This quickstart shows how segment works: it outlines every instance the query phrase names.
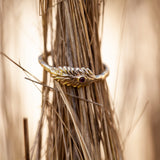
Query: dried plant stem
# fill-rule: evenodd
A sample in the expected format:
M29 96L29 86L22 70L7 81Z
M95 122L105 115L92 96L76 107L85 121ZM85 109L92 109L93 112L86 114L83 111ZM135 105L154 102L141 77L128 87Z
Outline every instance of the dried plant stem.
M46 152L46 160L61 159L83 159L87 160L97 159L116 160L123 159L123 156L117 131L115 125L113 114L109 100L107 84L104 80L95 83L85 87L79 88L68 87L61 85L53 80L52 78L48 77L46 72L44 72L42 95L46 97L44 104L45 115L48 123L48 134ZM50 52L52 58L53 66L88 67L96 74L101 74L104 70L104 66L101 59L100 48L100 41L98 33L100 10L100 4L104 10L104 2L96 0L91 1L77 0L79 1L71 0L63 1L45 0L41 0L40 4L42 12L42 16L44 39L44 60L47 61L48 57L47 53ZM54 92L48 88L46 93L45 86L51 85L59 92ZM51 42L51 51L48 51L46 47ZM54 34L53 29L54 23L56 23L56 31ZM56 13L56 22L54 21L53 12ZM101 108L96 104L102 104ZM82 102L81 98L87 100ZM97 102L95 103L87 103L89 102ZM74 97L81 97L75 99ZM43 137L39 137L40 140Z
M23 119L24 135L24 139L25 149L25 156L26 160L30 160L30 156L29 147L29 137L28 124L28 119L26 118Z

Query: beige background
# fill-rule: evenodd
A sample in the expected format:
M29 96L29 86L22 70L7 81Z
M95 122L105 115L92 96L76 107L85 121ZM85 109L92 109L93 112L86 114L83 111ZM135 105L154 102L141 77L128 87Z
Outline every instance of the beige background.
M107 80L114 109L118 118L119 124L118 126L122 141L126 140L123 146L125 159L134 160L147 160L158 159L157 151L159 144L156 139L155 128L159 134L159 115L156 114L159 110L159 43L158 31L159 24L157 20L158 14L157 1L131 1L118 0L114 1L108 0L106 4L106 8L104 18L104 26L102 44L102 60L110 67L110 75ZM37 88L30 82L24 79L25 73L5 59L6 80L7 88L4 84L2 76L0 77L0 92L1 96L0 113L0 159L16 159L24 156L23 141L23 117L27 117L29 121L30 143L32 146L40 113L41 98L41 94ZM41 18L39 15L38 1L26 0L22 2L18 0L5 2L0 2L0 8L3 25L1 25L1 50L11 57L15 61L20 63L22 66L40 79L42 78L42 69L37 60L38 56L43 50L41 23ZM7 108L4 108L4 100L7 99ZM145 112L140 116L144 108L147 102L147 106ZM0 70L2 75L2 66Z

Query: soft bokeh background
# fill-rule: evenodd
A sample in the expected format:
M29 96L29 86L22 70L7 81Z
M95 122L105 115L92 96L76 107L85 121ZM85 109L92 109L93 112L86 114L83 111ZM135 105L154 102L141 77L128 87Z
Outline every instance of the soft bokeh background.
M160 129L160 120L159 116L160 104L160 73L159 64L160 60L159 49L160 45L159 32L160 24L159 20L160 12L158 7L159 2L155 0L127 0L107 0L104 18L104 26L102 44L102 60L110 67L110 75L107 79L110 91L112 103L119 123L119 131L123 145L125 159L136 160L155 160L160 158L160 145L159 141ZM30 147L32 146L35 135L40 113L41 99L41 93L31 82L24 79L25 75L23 71L19 69L5 58L1 57L0 60L0 159L6 160L15 159L21 159L24 157L23 138L23 117L27 117L29 121ZM41 80L42 74L42 69L38 63L38 56L43 50L41 23L41 18L39 14L39 8L38 1L27 0L23 1L17 0L0 0L0 50L4 52Z

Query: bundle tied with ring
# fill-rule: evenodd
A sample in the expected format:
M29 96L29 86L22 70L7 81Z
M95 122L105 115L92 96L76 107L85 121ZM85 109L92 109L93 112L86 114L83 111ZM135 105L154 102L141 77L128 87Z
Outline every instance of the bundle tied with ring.
M80 88L81 87L86 86L92 83L100 80L104 80L109 74L109 69L105 64L105 70L100 74L96 75L88 68L84 67L80 68L76 67L77 68L66 66L53 67L51 66L46 62L44 61L43 54L39 56L38 60L42 67L48 72L49 72L52 78L57 81L64 85Z

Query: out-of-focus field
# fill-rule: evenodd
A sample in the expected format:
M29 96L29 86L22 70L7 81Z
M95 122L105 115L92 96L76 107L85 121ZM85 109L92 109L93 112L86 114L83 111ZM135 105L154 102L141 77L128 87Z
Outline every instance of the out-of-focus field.
M159 2L154 0L126 1L115 1L107 0L104 19L102 46L102 60L110 67L110 75L107 79L110 91L112 103L119 122L119 132L123 143L124 155L126 160L155 160L160 159L160 145L159 141L160 129L160 120L159 116L160 104L160 71L159 36L160 20ZM6 59L0 56L0 159L5 160L15 159L15 160L24 158L23 125L23 117L27 117L29 121L30 147L32 146L35 135L40 113L41 99L41 92L31 82L24 79L25 75L23 71L19 69ZM12 1L1 1L0 6L0 50L4 52L14 60L22 65L26 69L40 79L42 78L42 69L38 62L38 56L43 50L41 22L41 18L39 15L38 1L27 0L22 2L17 0Z

